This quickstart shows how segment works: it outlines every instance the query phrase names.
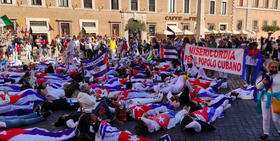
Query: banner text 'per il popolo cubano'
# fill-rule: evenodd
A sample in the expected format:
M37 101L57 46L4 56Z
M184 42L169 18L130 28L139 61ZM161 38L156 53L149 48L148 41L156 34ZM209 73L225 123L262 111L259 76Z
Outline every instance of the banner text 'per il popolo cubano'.
M223 72L239 75L241 75L242 71L244 51L243 49L226 49L212 48L195 46L188 44L187 44L185 48L184 61L185 65L189 62L195 62L196 66L201 67L207 69Z

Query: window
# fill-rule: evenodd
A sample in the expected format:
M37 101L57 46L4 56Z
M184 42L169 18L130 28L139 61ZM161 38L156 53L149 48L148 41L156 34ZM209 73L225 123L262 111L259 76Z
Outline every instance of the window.
M92 8L92 0L84 0L84 8Z
M215 1L210 1L210 14L215 14Z
M4 4L12 4L12 0L1 0L1 3Z
M115 10L119 10L119 0L111 0L111 9Z
M259 0L254 0L253 7L258 8L259 6Z
M243 24L242 26L243 22L242 20L238 20L237 23L237 30L242 30L242 29Z
M190 30L190 24L185 23L181 26L183 26L183 30Z
M273 26L277 26L277 21L275 20L272 22Z
M120 24L118 23L112 23L111 27L112 25L112 35L115 36L119 36L120 31L119 33L120 28Z
M32 0L32 3L30 4L35 5L42 5L42 1L40 0Z
M222 7L221 11L222 9L221 13L222 15L226 15L227 9L227 2L222 2Z
M215 30L215 24L214 23L210 23L209 26L208 30Z
M279 1L278 0L274 0L273 7L274 9L278 9L278 5Z
M170 13L174 13L175 11L175 0L169 0L169 11Z
M156 3L155 5L155 0L149 0L149 11L155 12L155 7Z
M239 0L239 6L243 6L243 0Z
M68 0L59 0L59 7L68 7Z
M225 31L227 29L227 25L225 24L220 24L220 31Z
M134 11L138 11L138 0L131 0L131 10Z
M268 21L266 20L263 21L263 26L267 26L268 25Z
M67 36L65 35L70 35L70 23L62 23L61 21L60 26L60 33L62 37Z
M155 36L156 34L156 25L154 24L150 24L149 27L149 36Z
M189 0L184 0L184 13L189 13L189 4L190 6Z
M257 30L258 28L258 22L259 21L255 20L253 22L253 30Z
M269 8L269 0L264 0L264 8Z

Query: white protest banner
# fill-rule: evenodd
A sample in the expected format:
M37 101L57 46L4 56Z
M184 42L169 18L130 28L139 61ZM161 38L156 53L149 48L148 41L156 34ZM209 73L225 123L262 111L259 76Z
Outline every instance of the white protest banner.
M185 47L184 60L184 64L186 64L189 62L193 62L195 63L197 67L201 67L207 69L223 72L239 75L242 75L242 71L244 51L243 49L228 49L212 48L195 46L188 44Z

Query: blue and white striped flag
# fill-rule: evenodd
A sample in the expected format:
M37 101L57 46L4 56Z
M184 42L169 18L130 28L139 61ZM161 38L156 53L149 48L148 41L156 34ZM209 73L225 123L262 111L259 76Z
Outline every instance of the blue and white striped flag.
M82 61L81 61L86 70L90 71L90 72L95 78L103 76L108 70L108 65L107 67L108 62L108 58L107 49L106 49L101 52L103 53L101 53L96 57L90 60Z
M167 46L168 45L164 46L161 46L160 53L164 60L171 61L176 60L174 59L178 59L178 54L176 48L172 46Z

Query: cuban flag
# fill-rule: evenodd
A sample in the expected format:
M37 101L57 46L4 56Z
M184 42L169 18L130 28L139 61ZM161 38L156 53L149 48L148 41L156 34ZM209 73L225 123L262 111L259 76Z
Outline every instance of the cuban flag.
M166 46L162 46L160 47L160 51L159 55L160 53L160 58L168 61L172 61L176 59L178 59L178 53L175 47L164 45Z
M106 122L102 121L100 124L98 131L95 136L95 140L100 141L152 141L149 139L145 138L135 135L134 135L127 131L121 131L115 127L112 126Z
M149 105L151 106L145 105L138 105L131 107L130 110L132 114L131 116L135 119L138 119L142 117L144 113L145 113L150 110L153 109L153 106Z
M258 49L254 51L250 50L245 50L245 54L247 55L244 55L243 62L243 69L241 77L243 79L247 78L246 77L246 73L245 75L246 69L246 56L252 56L256 58L257 58L256 69L255 71L254 69L254 78L258 78L257 77L260 71L263 64L262 55L260 51L260 49L259 51Z
M161 114L151 117L148 118L155 121L165 130L169 129L168 128L168 125L170 120L170 116L168 114L164 113L162 114Z
M9 96L10 98L10 104L23 104L29 101L42 101L46 100L45 98L36 92L32 89L28 89L23 91L22 90L19 94L15 95L11 95ZM0 98L4 99L6 97L3 95L4 94L0 95Z
M200 86L204 88L205 89L207 89L211 84L211 82L209 81L198 79L190 79L189 81L192 86Z
M101 52L103 53L101 53L96 57L90 60L82 61L81 62L87 71L88 70L95 78L103 76L106 72L107 74L108 68L108 58L107 49L106 49Z
M75 131L74 129L70 129L57 132L51 132L47 130L39 128L22 129L18 128L13 128L15 129L11 129L0 131L0 141L22 141L26 140L31 141L69 141L74 139L75 137Z
M18 92L22 91L21 90L21 85L17 84L0 84L0 91L3 91L5 89L9 91ZM0 79L1 81L1 77Z
M10 104L8 104L0 105L0 114L1 116L5 116L18 115L19 110L23 111L27 114L32 112L33 108L34 101L45 101L46 99L42 96L31 89L28 89L23 91L18 94L14 95L9 95L10 100ZM0 99L5 99L5 97L4 95L0 95Z

